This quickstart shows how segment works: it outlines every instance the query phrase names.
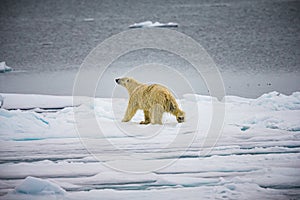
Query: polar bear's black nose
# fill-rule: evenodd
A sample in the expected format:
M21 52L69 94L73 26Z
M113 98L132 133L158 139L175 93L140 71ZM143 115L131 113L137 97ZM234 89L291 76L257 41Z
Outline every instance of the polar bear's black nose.
M178 123L180 123L184 122L184 117L183 116L179 116L177 119Z
M119 80L121 79L115 79L116 83L119 83Z

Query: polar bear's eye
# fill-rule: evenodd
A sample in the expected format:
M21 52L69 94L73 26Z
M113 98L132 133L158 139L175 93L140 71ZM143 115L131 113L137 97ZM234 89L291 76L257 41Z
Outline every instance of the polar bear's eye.
M129 82L129 79L127 79L127 82Z

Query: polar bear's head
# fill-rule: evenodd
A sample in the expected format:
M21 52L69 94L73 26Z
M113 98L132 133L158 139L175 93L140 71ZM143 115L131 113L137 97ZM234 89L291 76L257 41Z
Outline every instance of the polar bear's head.
M130 81L131 83L133 79L131 78L126 77L122 78L119 78L115 79L116 83L126 88L127 88L127 87L130 83Z
M140 83L134 79L133 78L125 77L123 78L119 78L115 79L116 83L126 88L130 94L136 87L137 87L141 85L141 83Z
M179 124L180 123L181 123L185 121L185 112L184 112L180 110L178 110L176 114L176 118Z

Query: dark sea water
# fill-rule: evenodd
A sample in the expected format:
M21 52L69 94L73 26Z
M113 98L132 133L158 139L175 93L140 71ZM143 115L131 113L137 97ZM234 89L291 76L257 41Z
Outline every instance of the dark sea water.
M300 33L300 1L276 0L253 0L201 1L195 0L187 1L177 0L173 1L169 0L165 1L155 0L148 1L132 0L119 1L115 0L42 0L2 0L0 4L0 61L5 61L8 66L12 67L15 71L10 73L0 74L0 92L11 93L27 93L71 95L75 75L85 57L99 44L105 39L128 29L130 24L147 20L165 22L178 22L179 27L173 29L191 37L203 46L215 62L223 77L227 94L249 97L255 97L274 90L288 94L295 91L300 91ZM179 71L183 64L179 62L173 62L155 52L151 58L146 51L131 56L127 56L125 61L119 62L120 68L124 68L132 64L141 64L135 60L144 60L140 63L158 61L171 67L175 66ZM196 92L202 94L208 93L205 89L199 87ZM112 81L104 84L113 85L113 77L117 74L111 74ZM99 92L98 96L107 96L108 92Z

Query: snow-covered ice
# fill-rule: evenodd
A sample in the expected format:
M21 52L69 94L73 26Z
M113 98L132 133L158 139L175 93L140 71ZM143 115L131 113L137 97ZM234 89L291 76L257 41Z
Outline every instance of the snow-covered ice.
M212 103L218 101L208 96L186 94L180 102L188 117L188 122L178 125L172 115L164 115L164 126L152 125L142 126L137 123L143 118L142 112L138 112L131 122L125 124L120 122L125 111L127 99L83 98L80 104L72 105L72 98L40 95L2 94L4 105L0 110L0 139L1 143L0 154L0 199L157 199L299 199L300 195L300 91L287 96L274 91L255 99L251 99L233 96L225 96L225 115L223 131L213 149L205 154L200 153L207 149L203 145L210 127L213 114ZM179 143L168 145L177 137L185 138L195 134L191 144ZM132 164L146 170L141 173L130 173L121 171ZM91 150L84 147L86 139L96 146L96 153L92 155ZM122 151L134 154L139 158L138 162L125 156ZM99 129L95 130L92 123L94 117L104 134L98 134ZM162 165L160 169L147 171L150 164ZM191 127L194 118L200 119L197 128ZM196 116L194 106L198 107L198 116ZM77 130L82 131L80 140ZM111 167L120 166L117 170Z
M57 96L45 95L25 94L21 94L23 95L17 94L2 94L3 102L3 108L6 109L32 109L36 108L45 109L60 109L73 106L79 106L73 104L73 100L72 97L68 96Z
M173 22L164 23L158 22L154 22L154 23L151 21L145 21L143 22L135 23L129 26L129 28L144 28L159 27L178 27L178 24Z

